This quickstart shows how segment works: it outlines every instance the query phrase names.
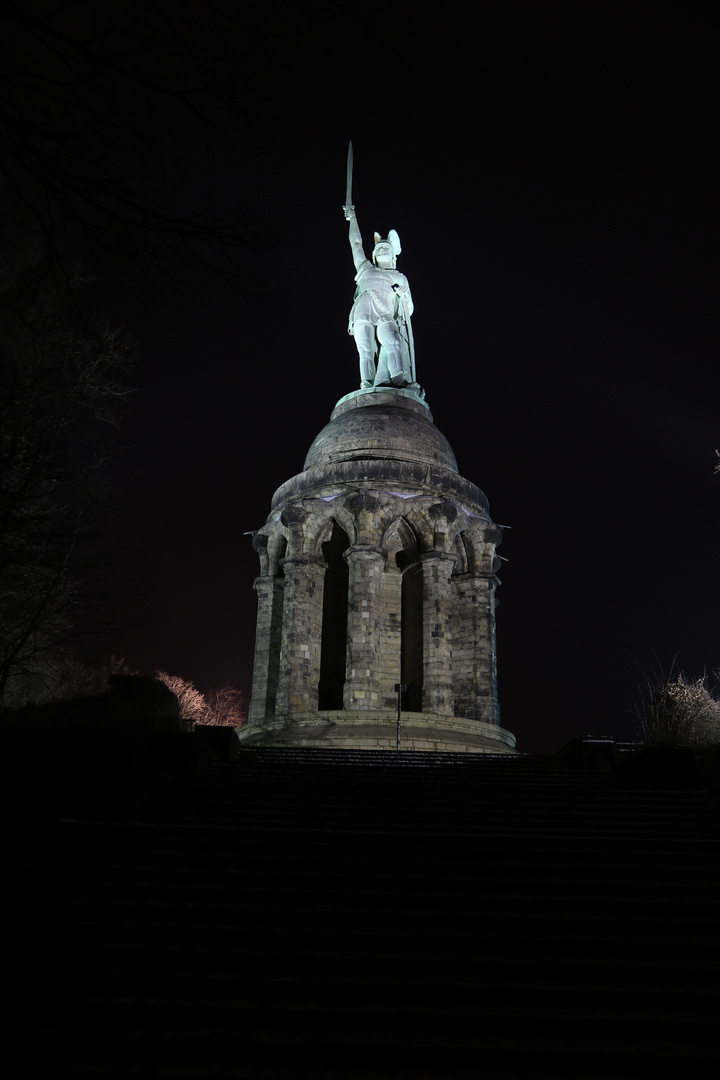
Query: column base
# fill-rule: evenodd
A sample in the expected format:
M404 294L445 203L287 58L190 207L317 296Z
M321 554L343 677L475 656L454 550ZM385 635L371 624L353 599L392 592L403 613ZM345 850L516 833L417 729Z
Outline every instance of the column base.
M347 749L397 750L397 713L387 710L347 710L289 714L246 724L237 733L242 746L293 746ZM483 753L515 753L515 737L511 732L486 722L419 712L402 712L400 750Z

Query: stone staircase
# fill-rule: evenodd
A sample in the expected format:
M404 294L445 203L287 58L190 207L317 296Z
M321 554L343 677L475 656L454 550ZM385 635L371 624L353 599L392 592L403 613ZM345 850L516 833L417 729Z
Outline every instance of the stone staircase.
M13 883L18 904L7 933L21 948L5 979L18 992L6 1010L6 1062L21 1054L7 1075L152 1077L333 1078L634 1077L661 1065L666 1076L699 1076L719 1065L720 815L715 790L662 790L599 758L576 758L272 749L243 750L234 764L217 764L200 779L167 779L157 790L141 822L59 821Z

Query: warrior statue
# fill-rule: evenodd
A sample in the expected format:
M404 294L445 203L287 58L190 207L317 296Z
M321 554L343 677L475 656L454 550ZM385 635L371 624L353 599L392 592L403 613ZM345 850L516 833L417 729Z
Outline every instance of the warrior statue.
M366 389L377 386L407 387L416 391L420 389L415 381L413 340L410 320L413 305L407 278L396 269L396 260L402 249L397 232L391 230L386 240L375 232L372 262L365 255L354 207L351 203L352 149L351 143L348 158L347 202L343 209L349 223L349 237L355 266L357 287L349 321L349 333L354 336L359 355L361 388Z

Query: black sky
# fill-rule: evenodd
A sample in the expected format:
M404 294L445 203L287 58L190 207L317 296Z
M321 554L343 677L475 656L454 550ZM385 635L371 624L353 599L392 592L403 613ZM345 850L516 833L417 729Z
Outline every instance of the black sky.
M400 266L412 283L418 374L436 423L454 448L461 473L485 490L494 520L506 526L497 623L501 717L524 751L553 751L576 734L606 732L627 737L642 671L676 662L694 676L720 665L717 607L720 477L713 474L720 437L716 280L717 212L717 87L709 6L656 5L643 20L612 6L454 6L449 15L419 16L414 5L385 5L380 32L355 20L363 5L316 4L321 26L265 42L278 60L256 92L264 118L240 165L187 136L188 184L199 205L219 195L257 214L274 236L260 271L266 294L223 296L208 282L150 297L114 292L108 305L135 337L140 357L122 470L136 510L126 518L141 541L142 576L154 593L132 610L149 610L145 625L106 644L146 672L162 667L207 689L229 680L249 694L254 634L256 556L245 533L264 524L275 488L301 470L307 449L339 398L358 386L356 350L345 329L353 291L353 269L343 211L347 139L355 145L355 203L363 235L396 227L404 243Z

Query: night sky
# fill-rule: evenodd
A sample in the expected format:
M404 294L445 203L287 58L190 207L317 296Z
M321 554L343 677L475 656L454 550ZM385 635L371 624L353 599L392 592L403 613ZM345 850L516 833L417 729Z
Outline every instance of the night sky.
M486 492L493 519L505 527L498 617L499 692L503 726L516 733L520 751L553 752L578 733L632 735L632 714L644 673L673 663L695 676L720 666L718 615L720 475L713 475L720 443L717 313L717 87L710 6L657 5L632 22L614 6L454 5L450 15L419 16L416 5L386 4L380 28L364 25L360 3L308 5L322 21L262 40L273 61L247 101L258 117L239 157L225 157L221 141L201 141L192 130L178 133L187 162L186 185L199 210L221 199L240 207L267 229L256 294L222 291L208 278L146 294L105 284L105 310L130 331L137 345L136 396L127 412L120 463L122 522L138 554L128 566L126 615L143 623L102 643L145 673L161 667L208 690L229 680L249 696L255 627L257 558L246 533L265 523L274 489L301 470L307 450L339 398L359 386L357 353L347 330L354 272L343 213L347 142L355 149L354 201L368 250L373 230L398 229L404 249L399 261L413 292L417 371L435 422L455 450L460 472Z

